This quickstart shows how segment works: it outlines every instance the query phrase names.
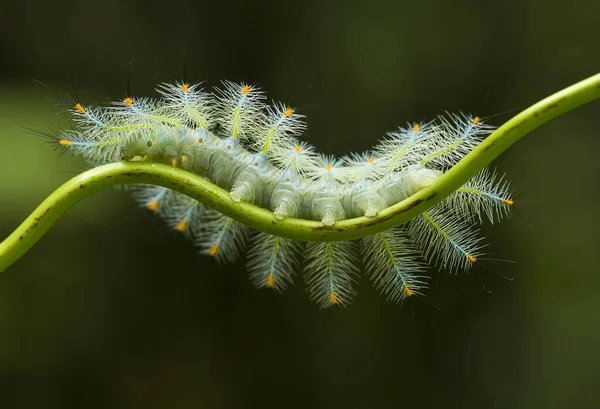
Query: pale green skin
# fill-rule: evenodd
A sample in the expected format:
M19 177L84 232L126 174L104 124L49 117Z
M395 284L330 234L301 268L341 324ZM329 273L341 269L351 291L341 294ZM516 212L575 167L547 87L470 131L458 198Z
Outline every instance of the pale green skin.
M284 237L302 241L329 241L352 240L379 233L404 223L424 212L458 189L511 145L533 130L557 116L600 97L600 73L547 97L518 114L500 127L457 164L441 176L435 182L399 203L378 212L376 218L359 217L337 221L333 226L326 226L319 221L290 218L279 220L269 211L243 201L236 203L231 198L229 192L192 173L165 165L148 163L128 162L113 163L97 167L78 175L61 186L39 205L37 209L10 235L0 245L0 272L4 270L17 260L31 248L63 213L82 199L100 190L123 184L143 183L163 186L185 194L226 215L257 230Z

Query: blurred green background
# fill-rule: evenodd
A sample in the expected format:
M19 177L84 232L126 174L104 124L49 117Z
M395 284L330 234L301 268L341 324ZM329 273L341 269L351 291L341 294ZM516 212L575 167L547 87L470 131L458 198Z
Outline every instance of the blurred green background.
M455 277L434 269L427 298L402 307L388 303L362 279L356 300L349 308L323 311L308 301L301 278L282 296L252 288L242 262L224 268L197 254L189 242L167 231L157 218L137 208L121 190L103 191L69 211L31 251L0 276L0 407L5 408L549 408L591 408L600 406L600 277L598 273L600 176L600 102L595 102L554 120L509 149L494 164L512 180L518 197L517 215L502 224L484 227L492 257L518 262L490 264L496 272L483 269ZM69 126L69 117L59 114L73 87L91 103L126 95L149 95L157 82L176 79L205 80L212 86L222 79L260 83L272 98L287 101L308 117L307 139L326 152L340 154L368 149L381 135L408 121L431 119L446 110L489 116L496 126L543 97L599 71L599 1L352 1L255 2L58 1L8 0L0 5L0 238L7 236L49 193L86 166L80 159L57 153L18 127L46 130Z

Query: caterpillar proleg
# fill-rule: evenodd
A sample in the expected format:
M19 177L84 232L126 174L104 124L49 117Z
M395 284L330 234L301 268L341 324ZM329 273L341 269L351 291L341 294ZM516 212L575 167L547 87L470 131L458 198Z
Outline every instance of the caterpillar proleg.
M369 151L340 158L318 152L312 145L299 139L306 128L304 116L282 102L267 103L266 95L255 85L225 81L212 92L205 91L200 84L182 82L158 85L159 98L128 98L105 107L84 106L78 102L72 109L75 129L44 136L55 146L71 150L93 164L126 161L154 162L184 169L203 177L227 191L234 202L248 202L270 210L277 219L300 218L320 221L325 226L335 226L338 221L359 216L375 217L384 209L405 199L433 183L495 129L478 116L446 113L431 121L409 124L389 133ZM138 185L131 190L139 204L162 217L170 228L190 236L203 254L222 262L233 262L248 248L246 256L250 278L256 287L284 291L301 274L312 300L322 307L347 305L355 295L359 273L363 271L381 293L391 301L400 302L416 294L423 294L427 287L427 262L449 272L467 271L479 261L484 245L475 226L487 220L493 223L509 215L513 200L510 184L494 171L483 170L449 197L405 225L355 241L341 242L306 243L251 230L243 224L217 212L186 196L164 187Z

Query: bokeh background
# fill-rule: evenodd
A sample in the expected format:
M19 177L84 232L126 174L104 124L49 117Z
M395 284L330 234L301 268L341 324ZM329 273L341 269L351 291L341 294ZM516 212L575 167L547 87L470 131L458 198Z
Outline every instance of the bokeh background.
M140 209L120 190L103 191L70 210L32 250L0 276L0 408L23 408L592 408L600 406L600 277L598 273L600 176L600 101L555 119L509 149L494 165L509 176L519 197L513 219L484 229L493 257L517 262L490 263L494 271L479 268L469 275L452 276L434 269L427 299L400 306L388 303L362 279L356 301L348 308L322 311L308 300L301 277L283 296L253 289L242 262L224 268L197 254L189 242L167 231L158 219ZM440 1L224 1L3 1L0 10L0 238L7 236L51 191L87 166L79 159L57 153L18 127L46 130L69 126L69 117L59 114L72 89L92 103L121 98L126 94L149 95L157 82L186 78L214 85L221 79L259 82L271 97L291 103L309 118L306 138L325 152L340 154L368 149L381 135L408 121L431 119L446 110L472 112L498 125L544 96L600 71L600 2L589 0Z

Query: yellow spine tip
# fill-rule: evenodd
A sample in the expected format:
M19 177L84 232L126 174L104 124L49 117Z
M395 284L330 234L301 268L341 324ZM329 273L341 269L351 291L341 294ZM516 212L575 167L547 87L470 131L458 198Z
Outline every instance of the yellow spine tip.
M73 143L72 141L64 140L59 140L59 144L63 146L65 146L72 145Z
M476 116L472 121L473 126L474 125L477 125L480 121L480 117Z
M503 199L503 201L506 205L511 206L513 206L514 202L512 199Z
M87 112L83 106L79 103L78 102L75 106L75 109L82 114L87 114Z
M271 272L267 278L266 285L269 288L273 288L275 283L275 279L273 273Z
M129 97L128 97L123 100L123 103L130 107L134 106L133 105L133 99Z
M372 157L369 157L367 161L368 164L373 164L375 161L376 160Z
M157 210L159 204L158 200L154 200L148 205L148 209L154 212L155 211Z
M189 91L189 85L186 83L182 83L184 84L181 84L180 88L183 92L184 93L188 93Z
M284 112L283 115L283 117L287 117L286 118L292 115L294 111L292 108L288 107L287 108Z
M248 95L251 89L250 85L246 84L245 84L242 89L243 96L244 95Z
M414 132L416 132L420 130L420 125L417 123L416 122L413 126L413 128L412 128Z
M189 160L187 156L186 155L182 155L180 159L181 163L185 165L187 165Z
M176 228L178 231L183 232L184 232L187 226L187 221L185 220L181 220L178 224Z
M338 304L338 298L336 293L332 289L330 297L330 303L331 305L335 305Z
M214 256L218 253L219 247L219 245L217 244L213 244L209 249L208 253L209 253L210 256Z
M301 152L302 149L301 144L300 146L299 144L295 146L294 151L298 153Z
M413 295L413 291L406 285L404 287L404 291L407 297L409 297Z
M325 168L326 171L331 171L332 167L331 165L326 165Z
M476 262L477 258L467 253L466 256L469 262L474 263Z

